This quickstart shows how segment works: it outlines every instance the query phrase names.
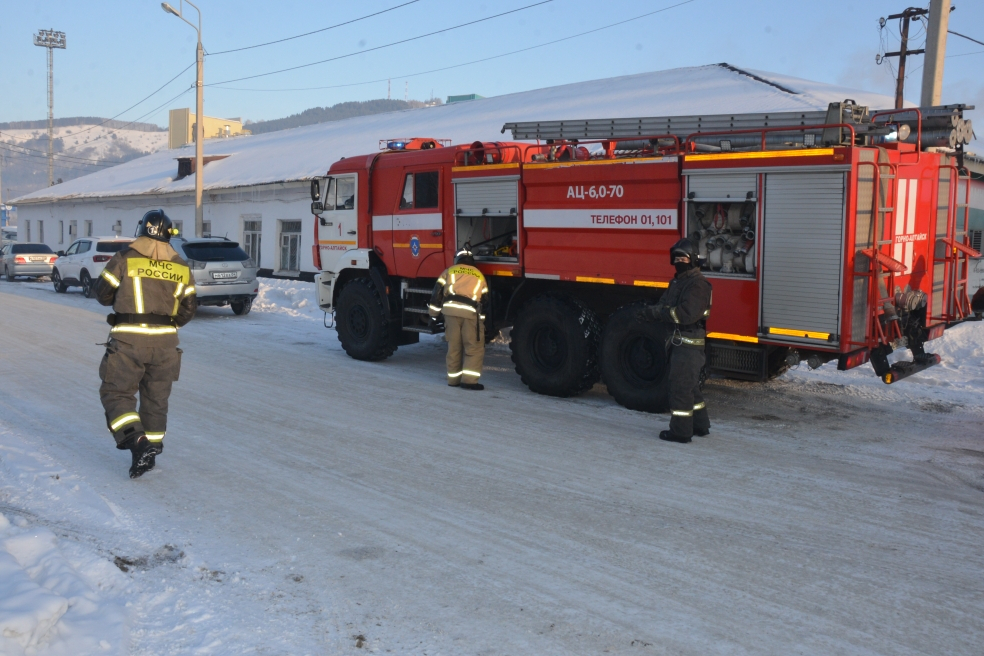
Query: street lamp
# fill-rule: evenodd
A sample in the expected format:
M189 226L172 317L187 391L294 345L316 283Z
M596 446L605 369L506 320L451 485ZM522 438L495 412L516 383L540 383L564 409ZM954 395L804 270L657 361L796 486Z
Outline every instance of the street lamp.
M203 63L204 55L201 37L201 14L199 8L188 0L181 0L178 11L165 1L161 3L163 10L178 17L196 30L198 37L196 55L197 63L195 140L196 144L195 157L195 236L201 238L203 235L203 208L202 201L203 185L202 181L203 171L203 143L204 137L203 118ZM198 27L183 17L183 3L187 1L198 13Z

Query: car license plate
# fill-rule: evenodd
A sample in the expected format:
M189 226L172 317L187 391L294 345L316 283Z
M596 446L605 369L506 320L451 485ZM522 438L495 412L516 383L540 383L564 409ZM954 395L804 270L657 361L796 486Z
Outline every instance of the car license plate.
M46 262L48 258L44 257L39 257L31 256L33 257L29 257L29 261L34 262Z
M213 272L211 276L215 279L233 279L238 276L238 272Z

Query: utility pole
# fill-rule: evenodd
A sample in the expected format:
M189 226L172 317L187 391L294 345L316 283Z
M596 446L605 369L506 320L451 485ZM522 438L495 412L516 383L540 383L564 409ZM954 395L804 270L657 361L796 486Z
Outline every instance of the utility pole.
M908 50L908 37L910 21L913 17L927 15L929 10L910 7L899 14L890 15L887 19L883 18L879 20L880 27L884 28L887 21L901 19L902 23L900 51L885 53L884 58L899 56L895 103L895 109L903 108L904 96L905 68L907 55L922 54L926 51L922 49L914 50ZM879 64L882 60L877 60Z
M387 100L391 100L391 80L388 79L387 84Z
M166 2L161 3L162 8L165 12L178 17L196 30L198 38L196 50L197 75L196 80L196 121L194 130L195 152L195 236L199 238L203 237L203 206L202 202L204 165L203 154L204 128L203 99L203 70L204 52L201 36L201 14L199 9L189 0L181 0L177 10ZM195 9L198 15L198 26L183 17L183 3L186 1Z
M925 107L939 105L941 101L941 91L944 68L949 15L951 10L950 0L931 0L927 30L926 53L924 63L921 98L920 105Z
M47 70L48 74L47 83L48 115L48 183L50 187L54 184L53 179L53 48L66 49L66 36L64 32L52 30L39 30L34 37L34 45L47 48Z

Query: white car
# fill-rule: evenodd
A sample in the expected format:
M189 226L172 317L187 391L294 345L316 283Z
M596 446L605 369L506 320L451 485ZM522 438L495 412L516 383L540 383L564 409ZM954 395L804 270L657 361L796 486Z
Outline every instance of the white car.
M134 239L115 236L111 237L91 237L81 238L72 243L66 251L59 251L51 272L51 279L55 292L65 293L70 286L81 286L84 297L91 297L95 280L99 277L103 269L112 256L127 246Z

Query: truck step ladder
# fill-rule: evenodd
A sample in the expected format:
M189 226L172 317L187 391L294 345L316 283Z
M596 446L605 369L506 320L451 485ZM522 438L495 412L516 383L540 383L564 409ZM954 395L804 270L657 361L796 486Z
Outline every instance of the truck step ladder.
M431 323L427 304L434 288L425 286L424 281L414 281L405 284L402 289L402 331L426 334L439 334L444 332L444 326L441 320L435 323Z

